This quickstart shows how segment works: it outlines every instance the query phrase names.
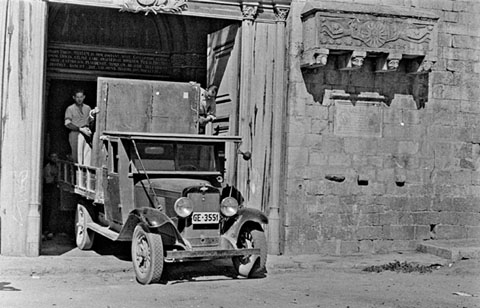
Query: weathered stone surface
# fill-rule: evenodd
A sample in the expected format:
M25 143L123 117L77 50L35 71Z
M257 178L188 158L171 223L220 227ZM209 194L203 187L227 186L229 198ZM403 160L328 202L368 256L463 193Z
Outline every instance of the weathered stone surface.
M376 62L366 57L358 69L342 65L340 58L330 53L326 66L303 72L300 80L296 69L290 79L307 84L308 92L304 86L293 86L293 97L299 97L289 103L289 114L300 116L292 120L292 132L306 131L303 137L300 133L289 135L289 145L295 148L288 152L294 160L288 159L288 179L296 179L302 174L307 182L288 181L287 192L290 202L305 202L304 213L296 218L295 243L290 244L301 251L317 251L322 246L337 254L357 252L385 252L397 249L413 249L418 241L430 239L480 238L480 104L478 100L480 96L480 18L480 2L471 0L459 1L444 0L412 1L405 2L377 0L368 0L373 9L376 4L402 6L406 9L426 9L438 16L438 38L431 47L437 59L430 72L422 75L403 75L391 72L384 74L371 72ZM327 93L335 92L338 100L346 103L351 99L349 108L353 110L361 92L376 92L386 97L386 104L382 106L382 135L366 136L354 131L348 122L341 134L336 126L340 118L335 112L335 96L323 96ZM348 35L344 38L328 37L321 45L344 44L355 39ZM305 147L308 154L304 171L298 171L289 165L300 166L305 157L301 152L300 147ZM345 178L340 183L326 179L327 174ZM353 44L345 50L354 50L366 42L361 41L359 46ZM302 23L297 20L295 33L299 33ZM302 1L294 1L292 6L303 5ZM405 54L405 48L398 47L399 54ZM359 1L339 0L345 4ZM292 37L292 41L299 42L302 38Z

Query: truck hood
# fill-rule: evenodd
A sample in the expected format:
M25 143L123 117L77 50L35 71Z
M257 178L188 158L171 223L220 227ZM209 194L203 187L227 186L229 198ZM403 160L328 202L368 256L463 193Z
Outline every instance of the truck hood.
M155 189L161 190L181 193L186 187L197 186L211 185L212 184L208 181L200 179L172 178L156 178L149 181L145 179L137 183L136 186L143 186L148 189L152 187Z

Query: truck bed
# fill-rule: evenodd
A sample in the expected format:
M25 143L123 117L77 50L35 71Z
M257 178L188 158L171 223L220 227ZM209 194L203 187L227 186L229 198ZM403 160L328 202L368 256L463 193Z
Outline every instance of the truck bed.
M104 203L103 192L100 186L102 182L102 170L99 168L83 165L76 163L61 160L57 162L59 170L58 182L60 189L82 196L89 200L92 200L96 203Z

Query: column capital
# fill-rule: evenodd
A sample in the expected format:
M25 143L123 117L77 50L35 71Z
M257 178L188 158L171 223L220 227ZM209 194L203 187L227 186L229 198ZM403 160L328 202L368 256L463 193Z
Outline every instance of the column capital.
M242 9L243 19L246 20L253 20L256 18L259 4L258 2L242 2Z
M274 5L274 9L275 17L276 22L285 22L290 10L290 7L286 5Z

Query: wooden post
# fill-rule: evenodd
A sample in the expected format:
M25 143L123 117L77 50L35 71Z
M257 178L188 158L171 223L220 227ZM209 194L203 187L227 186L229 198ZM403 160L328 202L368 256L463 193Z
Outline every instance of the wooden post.
M283 6L277 5L274 7L276 16L276 47L273 89L273 116L272 153L272 174L271 195L268 215L269 219L268 246L268 250L270 254L280 254L281 250L280 243L280 214L282 202L283 189L282 180L283 176L282 174L285 169L284 160L284 126L286 114L285 107L285 73L284 75L286 46L285 45L285 23L289 10L289 6Z
M0 33L2 37L0 48L0 67L1 77L0 90L1 100L0 109L1 115L0 142L0 253L4 255L15 255L38 256L40 251L40 230L42 158L44 98L45 54L45 40L47 16L47 3L41 0L22 0L18 1L0 1L1 20Z

